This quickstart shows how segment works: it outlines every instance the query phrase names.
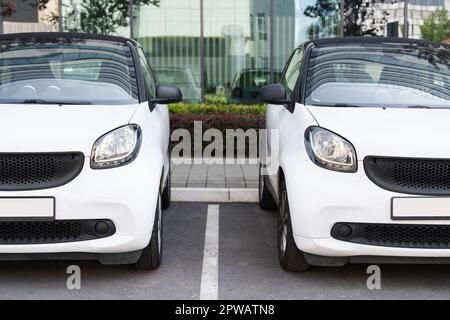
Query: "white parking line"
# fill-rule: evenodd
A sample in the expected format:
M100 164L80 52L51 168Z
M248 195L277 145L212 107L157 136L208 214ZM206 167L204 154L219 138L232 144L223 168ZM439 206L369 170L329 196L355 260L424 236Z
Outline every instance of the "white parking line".
M218 268L219 246L219 205L209 205L208 208L205 237L204 253L200 294L200 300L218 300Z

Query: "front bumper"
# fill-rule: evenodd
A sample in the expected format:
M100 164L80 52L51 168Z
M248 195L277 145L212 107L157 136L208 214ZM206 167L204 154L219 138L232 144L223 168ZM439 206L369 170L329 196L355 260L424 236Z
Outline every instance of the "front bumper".
M43 253L47 254L68 253L113 254L139 251L146 247L150 241L157 201L161 176L161 170L156 170L159 166L162 170L162 158L156 166L143 160L148 158L140 156L132 163L126 166L104 170L91 170L89 162L89 157L85 157L85 164L81 173L71 182L61 187L44 190L17 192L0 192L0 197L55 197L56 201L55 210L55 220L82 220L105 219L111 220L115 224L116 232L112 236L100 239L85 241L46 244L0 245L0 254L34 254Z
M310 161L306 161L283 166L287 185L294 237L297 247L304 252L315 256L334 257L405 257L440 258L450 257L450 249L443 248L435 249L412 248L383 246L359 244L338 240L330 236L332 228L336 223L401 224L428 225L450 225L450 220L409 220L396 221L391 219L391 198L396 197L404 197L408 195L391 192L380 188L367 178L361 161L357 173L352 174L335 172L320 168Z

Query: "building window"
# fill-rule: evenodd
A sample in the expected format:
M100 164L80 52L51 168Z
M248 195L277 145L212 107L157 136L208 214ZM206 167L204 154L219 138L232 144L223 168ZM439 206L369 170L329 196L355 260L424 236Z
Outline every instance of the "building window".
M267 26L266 17L265 13L258 13L257 16L258 35L259 40L268 40L268 35Z

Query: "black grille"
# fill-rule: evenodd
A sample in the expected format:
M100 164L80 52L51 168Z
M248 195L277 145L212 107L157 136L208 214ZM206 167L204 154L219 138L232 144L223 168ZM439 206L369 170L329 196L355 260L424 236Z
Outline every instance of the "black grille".
M399 158L366 157L364 161L364 166L367 176L376 184L382 188L390 191L408 194L423 195L450 195L450 159L429 159Z
M110 220L61 220L59 221L42 221L28 222L24 221L12 222L0 222L0 245L25 244L38 244L61 243L83 241L98 239L110 236L115 233L115 226ZM95 227L98 222L109 225L108 231L101 234L97 233Z
M381 224L367 224L345 223L337 223L332 229L331 236L336 239L348 242L375 246L394 247L411 248L450 249L450 225L415 225Z
M6 153L0 154L0 191L19 191L45 189L61 186L73 180L81 172L84 162L84 154L77 152L75 153L57 153L35 154L18 154Z

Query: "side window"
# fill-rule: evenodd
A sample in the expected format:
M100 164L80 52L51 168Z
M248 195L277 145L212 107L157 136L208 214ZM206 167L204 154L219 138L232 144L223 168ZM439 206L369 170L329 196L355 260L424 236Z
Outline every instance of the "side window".
M302 63L303 53L301 49L297 49L293 54L282 78L281 83L285 86L288 100L293 98L295 88L298 78L300 75Z
M154 78L150 67L144 52L142 48L138 48L138 52L143 73L144 79L144 84L148 94L150 95L148 98L154 97L156 89L156 82Z

